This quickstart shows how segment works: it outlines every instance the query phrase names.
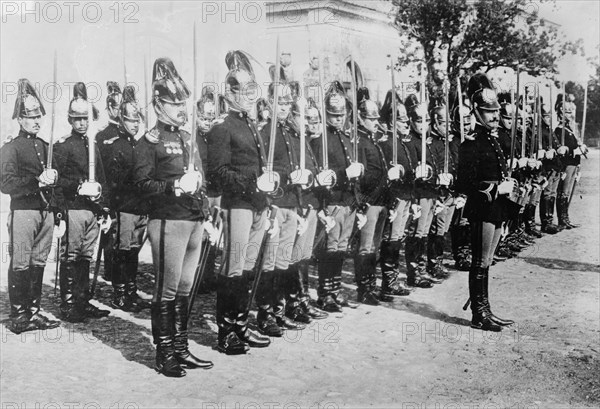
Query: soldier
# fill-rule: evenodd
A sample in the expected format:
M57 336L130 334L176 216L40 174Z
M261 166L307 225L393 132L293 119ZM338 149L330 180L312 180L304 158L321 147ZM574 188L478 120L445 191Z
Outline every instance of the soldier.
M138 256L143 244L143 238L147 223L146 210L140 201L139 193L133 182L134 153L137 143L135 137L139 130L139 124L142 116L135 97L135 89L131 86L125 86L122 103L119 107L117 135L102 142L101 154L106 173L107 182L110 186L110 208L116 216L112 227L115 234L114 241L112 281L114 291L111 305L115 308L124 310L136 312L144 308L150 308L150 304L138 297L136 279L138 267ZM105 259L108 264L108 258L105 252Z
M557 136L550 127L552 112L546 104L542 104L541 108L542 120L542 144L545 154L543 161L542 159L544 173L548 183L542 193L540 201L539 213L541 222L541 232L549 234L557 234L561 229L557 225L553 223L554 215L554 208L560 179L560 175L562 164L559 156L556 151L560 144Z
M1 167L0 186L2 193L11 195L10 207L11 211L8 224L10 259L8 271L8 285L10 308L10 321L7 327L16 334L27 331L56 328L60 325L58 321L51 320L40 313L43 276L46 260L51 248L55 215L61 213L55 208L54 187L58 179L58 173L47 161L48 144L37 136L40 130L41 117L45 115L45 110L34 88L27 79L20 79L18 83L18 92L12 118L18 121L20 128L18 136L8 139L0 150Z
M86 317L101 318L110 314L109 310L101 310L88 302L93 296L89 290L90 262L93 256L93 251L100 232L97 219L101 217L106 228L110 225L109 211L107 198L109 191L105 183L104 170L98 148L88 129L94 125L90 123L89 118L97 119L97 111L87 100L87 91L84 83L79 82L74 85L74 96L69 105L68 116L72 129L71 133L56 141L55 156L58 173L62 175L58 182L65 199L67 218L66 240L63 241L60 270L61 315L64 320L71 322L82 322ZM89 143L95 145L90 147Z
M410 290L403 285L398 278L399 272L401 243L405 237L405 230L412 201L412 195L414 179L414 170L418 161L415 151L409 147L410 135L408 123L409 119L404 105L399 99L396 104L397 113L395 125L393 121L393 112L392 89L387 94L380 112L381 119L387 130L386 138L381 138L379 143L384 153L386 162L389 166L387 176L390 181L389 185L387 201L390 213L390 229L389 238L383 240L381 247L380 264L382 275L382 283L380 297L381 301L392 301L394 296L404 296L410 294ZM393 161L393 127L396 127L397 148L397 165Z
M107 81L107 88L106 108L109 119L106 127L97 133L96 138L96 143L103 158L106 157L104 141L109 139L113 139L119 135L119 110L122 99L122 95L121 90L117 82L113 81ZM109 232L101 235L101 241L100 245L104 256L104 264L103 275L105 280L112 281L113 259L113 249L115 245L116 236L115 223L113 223L110 228Z
M500 108L495 91L485 74L475 74L469 81L467 92L471 102L476 120L475 132L461 144L459 156L458 173L456 185L458 192L468 195L464 213L468 217L471 227L472 264L469 274L469 291L471 303L473 328L492 331L500 331L503 325L510 325L513 321L500 319L492 313L488 298L488 289L489 269L494 251L500 238L503 222L510 217L512 204L507 197L515 187L515 180L504 180L507 174L506 160L499 144L496 139Z
M326 187L323 183L327 183L331 189L322 189L320 195L328 214L335 220L335 226L327 232L326 247L324 251L317 249L319 283L318 290L318 307L328 312L341 312L343 306L356 308L357 304L349 301L345 295L341 293L342 269L343 263L356 216L356 209L360 207L357 195L358 181L364 172L364 165L359 158L352 157L352 142L349 135L343 128L346 120L347 102L343 87L339 81L334 81L325 94L325 104L327 116L326 121L328 144L328 151L324 153L320 139L313 139L313 148L315 155L320 161L319 165L323 171L323 155L327 155L329 163L329 170L335 172L335 185L333 178L324 179L321 187Z
M559 182L558 193L556 208L558 216L559 226L565 229L571 229L579 226L570 222L568 211L570 199L573 191L582 155L586 154L587 148L579 138L579 131L575 119L575 114L576 108L574 102L574 98L572 94L567 94L567 100L563 102L563 95L559 93L555 106L555 110L560 121L554 132L562 143L562 135L564 131L564 144L559 147L557 151L560 156L562 167L561 181Z
M196 368L209 369L213 366L212 362L199 359L188 350L188 328L189 298L200 253L205 221L208 215L204 193L203 177L198 169L202 169L198 152L194 151L194 157L190 160L191 135L180 128L187 121L186 100L189 96L189 91L169 58L160 58L155 61L153 69L153 104L157 117L157 123L139 142L135 149L133 180L138 189L146 195L149 207L148 235L151 245L156 283L152 301L151 314L154 342L157 346L155 370L168 377L181 377L186 375L185 368Z
M369 98L369 90L361 87L358 91L358 110L359 116L357 133L359 137L359 146L365 159L365 167L364 176L360 179L361 192L363 196L363 201L369 204L365 214L366 222L360 231L360 242L358 251L354 258L354 265L355 279L358 287L357 292L357 301L369 305L379 305L376 282L377 252L381 244L384 225L387 217L387 210L384 205L388 186L387 166L383 152L375 140L375 134L380 130L378 106Z
M230 108L227 116L222 123L213 127L208 134L208 178L216 182L223 193L221 203L224 210L226 228L223 272L218 276L217 297L218 350L226 354L245 354L250 347L267 347L270 343L269 339L248 328L248 315L249 291L255 278L254 269L257 255L255 250L259 248L265 233L266 212L269 202L267 193L276 190L277 186L262 169L267 166L263 142L256 125L257 82L248 55L242 51L230 51L225 58L229 71L226 78L226 98Z
M405 103L408 109L411 139L409 143L414 155L418 160L418 164L415 168L415 186L413 192L416 211L413 211L412 217L408 225L408 232L405 245L405 257L407 265L407 284L412 287L429 288L441 281L427 274L427 262L426 257L427 237L436 209L436 202L438 191L436 183L437 177L437 172L431 150L431 141L426 141L425 164L422 159L422 135L424 126L428 131L429 116L422 103L419 103L414 95L410 95Z
M293 246L298 227L297 207L298 203L297 186L303 181L292 179L292 173L299 168L299 160L300 148L299 139L291 137L293 132L289 124L288 119L293 99L292 90L289 84L281 83L279 87L278 103L274 104L274 83L269 85L269 98L272 109L277 105L277 110L267 122L261 132L262 139L269 146L273 137L275 138L274 147L273 170L279 174L282 192L273 198L272 202L278 209L276 216L279 229L278 233L269 235L265 250L265 261L257 290L256 299L258 309L257 320L259 328L263 334L275 337L281 337L284 329L304 329L304 325L288 318L285 314L286 308L286 296L288 292L290 273L289 266L291 262ZM271 121L276 120L276 134L271 136Z

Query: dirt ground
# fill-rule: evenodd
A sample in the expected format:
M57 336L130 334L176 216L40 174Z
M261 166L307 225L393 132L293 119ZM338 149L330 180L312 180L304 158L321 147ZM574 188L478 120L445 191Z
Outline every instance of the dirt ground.
M600 298L600 195L600 151L591 151L589 160L584 160L583 176L572 204L571 219L582 227L540 239L516 258L491 267L491 303L496 314L514 319L518 324L499 333L487 333L469 328L470 313L461 310L467 296L467 272L454 271L449 279L431 289L422 289L378 307L362 306L311 324L303 331L289 332L266 349L254 349L245 356L228 357L215 351L214 294L200 296L196 302L191 334L191 351L200 357L214 361L215 367L208 371L192 370L182 379L170 379L156 374L153 369L154 347L151 340L149 312L133 314L113 310L110 317L81 324L63 324L59 329L15 335L1 325L1 408L214 408L316 408L371 407L434 408L539 408L598 407L600 403ZM6 320L9 312L6 279L8 261L6 229L7 197L3 197L2 219L1 320ZM58 315L58 299L54 294L54 263L46 269L43 306L49 315ZM148 296L152 290L151 261L147 247L143 252L141 287ZM106 282L100 281L96 302L107 309L112 290ZM344 273L346 292L355 297L352 273Z

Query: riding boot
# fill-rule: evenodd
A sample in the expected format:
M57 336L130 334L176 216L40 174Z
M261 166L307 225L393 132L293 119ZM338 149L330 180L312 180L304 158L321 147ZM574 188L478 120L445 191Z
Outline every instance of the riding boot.
M370 277L371 273L370 268L370 254L359 255L354 256L354 266L355 278L357 285L357 302L370 305L380 305L371 286Z
M416 248L416 260L418 264L417 271L418 275L434 284L438 284L442 281L430 275L427 270L428 261L427 259L428 237L423 237L418 239L418 244Z
M245 354L249 349L248 344L241 340L236 333L236 327L237 313L241 302L238 297L244 294L237 294L231 289L235 287L237 277L228 277L220 274L217 278L217 290L216 319L218 327L218 344L217 348L220 352L231 355ZM243 308L246 309L246 303Z
M525 230L526 232L536 238L542 238L542 233L536 228L535 221L535 212L536 206L532 204L526 204L524 214Z
M255 348L262 348L270 345L270 341L269 337L263 335L249 328L248 316L249 318L248 302L251 295L252 281L252 271L244 271L241 277L232 277L232 283L231 292L236 295L234 297L237 301L235 328L235 332L239 339L250 347Z
M560 228L568 230L574 227L569 223L568 216L568 196L564 194L560 193L557 198L556 204L559 226Z
M37 266L29 268L29 300L28 304L29 314L29 321L35 323L39 329L51 329L60 326L60 322L55 320L51 320L40 313L42 291L44 267L40 266Z
M173 338L174 342L175 357L183 369L184 368L194 368L209 369L213 367L213 362L202 360L196 357L189 351L188 334L188 322L189 296L176 296L174 303L174 334Z
M309 316L310 318L319 320L320 319L324 319L328 317L328 313L324 311L317 309L311 305L311 301L309 293L309 274L310 260L302 260L296 264L301 283L301 292L299 295L300 302L300 306L305 314Z
M76 302L79 306L80 310L88 317L93 318L102 318L109 315L110 311L101 309L91 304L89 301L92 297L91 297L89 285L90 261L86 259L81 259L75 262L76 270L76 276L77 278L75 288L76 292L75 297Z
M555 198L543 195L540 200L539 213L541 221L541 232L549 234L556 234L561 230L553 222L554 204Z
M18 334L25 332L39 329L35 322L31 322L29 319L28 301L29 297L29 270L24 270L14 271L9 265L8 274L8 285L10 305L11 308L9 328L13 333Z
M320 255L318 259L318 306L323 310L329 312L341 312L342 310L341 306L336 301L334 294L334 278L336 274L338 252L327 251Z
M435 278L441 279L445 279L449 276L449 272L443 265L444 237L439 235L429 235L428 254L428 270L429 274Z
M258 307L257 318L258 327L262 334L274 337L281 337L284 333L278 324L273 310L274 290L274 271L263 271L260 276L255 299L257 307Z
M310 323L311 318L305 311L301 304L301 298L303 291L299 268L299 263L289 264L288 268L283 273L285 276L285 281L287 284L287 288L285 296L286 297L285 316L294 321L305 323Z
M484 271L484 277L483 290L484 292L483 297L483 301L486 307L486 310L489 315L489 319L493 322L501 326L506 326L514 324L514 320L504 319L496 316L491 310L491 306L490 306L488 294L489 294L489 266Z
M142 299L137 293L138 289L137 284L137 280L139 261L139 253L138 249L132 249L126 252L126 261L125 278L124 278L126 298L127 303L132 306L132 310L141 310L150 308L150 303L146 300Z
M410 294L410 291L402 285L398 277L400 243L399 241L384 241L381 246L380 259L380 266L382 274L382 282L380 296L381 301L389 302L393 301L393 296L405 296Z
M469 291L471 303L472 317L471 328L497 332L501 331L502 327L491 320L484 300L485 288L485 269L482 268L472 267L469 273Z
M405 257L407 268L407 284L409 287L430 288L432 287L433 283L418 274L418 268L419 266L417 257L420 250L419 247L421 243L419 238L412 236L407 236L405 244Z
M289 293L290 284L289 275L286 270L276 269L273 273L273 311L278 326L284 329L300 330L305 328L305 324L293 320L285 315L286 307L286 294Z
M84 321L86 317L76 301L76 288L77 272L75 262L70 261L66 261L60 264L59 279L61 302L60 309L61 315L61 319L68 322L75 323Z
M113 291L113 298L111 302L111 306L116 309L120 309L128 312L132 311L131 305L127 302L125 289L126 263L126 259L123 251L115 251L113 254L114 263L111 272Z
M345 259L346 253L345 251L338 251L336 254L335 260L333 278L333 286L332 293L335 300L338 305L342 307L356 308L360 305L355 302L350 300L341 290L342 286L342 278L343 264Z
M575 224L570 221L569 212L570 203L569 196L565 195L564 196L564 209L565 216L564 216L566 224L567 224L572 228L576 228L580 226L576 224Z
M155 368L157 372L169 377L182 377L186 375L186 371L181 366L176 357L174 343L175 321L175 301L161 301L152 303L152 330L154 338L154 342L157 346L156 353Z

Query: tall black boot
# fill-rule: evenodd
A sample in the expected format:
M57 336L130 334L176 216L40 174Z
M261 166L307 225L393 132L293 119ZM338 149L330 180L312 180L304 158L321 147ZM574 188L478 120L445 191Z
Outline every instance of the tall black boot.
M289 318L285 315L286 307L286 294L289 293L290 284L289 275L286 270L277 269L273 271L273 297L272 302L274 315L276 319L277 324L280 328L296 330L304 329L305 325L299 322L297 322Z
M80 310L88 317L93 318L102 318L109 315L110 311L101 309L91 304L89 301L91 297L89 285L90 261L88 260L82 259L75 262L76 271L75 298L76 302L79 306Z
M29 320L37 325L39 329L51 329L60 326L60 322L58 321L48 319L48 318L40 313L43 279L44 267L38 266L29 268L30 275L29 282L30 286L29 291L29 301L28 305L29 311Z
M400 241L383 241L381 246L380 255L380 266L382 274L382 281L380 297L381 301L389 302L393 301L393 296L405 296L410 294L410 290L403 286L398 276L399 261L400 255L399 253L401 244Z
M304 309L301 304L301 296L303 295L303 291L301 277L299 269L299 263L289 264L288 268L283 273L285 276L285 281L287 284L285 311L285 316L294 321L305 323L310 323L311 318Z
M334 271L332 277L333 286L331 292L337 304L342 307L357 308L359 304L348 299L348 297L341 291L342 287L342 278L343 264L346 256L346 252L342 251L337 251L334 260Z
M113 266L111 272L113 291L113 298L110 305L114 308L129 312L134 310L132 304L128 302L127 303L125 287L126 268L127 258L124 251L115 251L113 254Z
M131 306L132 310L137 311L144 309L150 308L150 303L146 300L142 299L137 293L138 289L137 284L137 280L139 261L139 253L137 249L128 250L125 255L126 259L125 277L124 276L125 288L126 302Z
M234 277L228 277L221 275L217 277L217 292L216 317L218 328L218 343L217 350L228 355L235 355L244 354L249 350L249 346L239 338L236 332L236 325L237 313L240 301L236 298L236 294L231 290L235 285Z
M255 299L257 307L258 307L257 318L258 327L262 334L274 337L280 337L283 335L283 331L278 324L273 310L274 290L274 271L263 271L260 276Z
M310 260L302 260L294 265L298 268L297 269L301 284L301 291L299 295L300 305L302 309L306 315L313 319L324 319L328 317L328 313L324 311L314 308L311 304L309 293L309 274Z
M524 214L525 232L537 238L542 238L542 233L536 228L535 221L535 212L536 206L532 204L527 204L525 207Z
M341 312L342 308L337 302L334 296L334 283L335 271L337 267L337 262L338 252L323 252L318 259L318 277L319 281L318 286L318 306L325 311L330 312Z
M358 288L358 295L357 299L359 303L370 305L379 305L379 301L376 292L376 254L372 253L371 254L359 255L355 256L355 272Z
M182 377L186 375L186 371L180 365L175 355L174 341L175 301L161 301L152 303L152 329L154 338L154 342L157 346L156 353L156 363L155 368L157 372L169 377Z
M539 211L541 222L541 232L549 234L556 234L561 230L553 223L554 205L555 198L542 195L540 202Z
M184 368L194 368L209 369L213 367L213 362L202 360L196 357L189 351L188 334L188 320L189 296L176 296L174 303L174 343L175 357L183 369Z
M28 331L39 329L35 322L30 322L29 317L28 301L29 295L29 270L24 270L14 271L9 265L8 276L8 285L10 305L11 307L9 328L13 333L18 334Z
M558 222L560 228L568 230L574 227L569 223L567 209L568 197L564 194L560 193L557 198L556 205L557 210Z
M487 267L484 273L484 277L483 292L484 290L483 299L483 303L485 304L487 312L489 315L489 319L493 322L501 326L506 326L514 324L514 320L504 319L496 316L491 310L491 306L490 306L488 294L489 294L489 267Z
M77 272L75 262L68 261L61 263L59 273L61 303L60 308L62 320L73 323L82 322L86 317L82 310L80 309L75 297L76 289L75 290L77 276Z
M564 217L566 224L567 224L572 228L576 228L580 226L576 224L575 224L570 221L569 212L569 207L570 205L569 200L569 196L565 195L563 195L563 201Z
M438 284L442 281L438 279L429 274L427 269L428 265L427 255L428 241L428 237L417 238L417 245L415 249L415 255L418 265L417 270L417 274L424 279L429 281L434 284Z
M407 285L411 287L427 288L431 288L433 284L431 281L424 278L418 273L419 265L417 258L419 251L420 242L419 238L412 236L407 236L405 243L405 257L407 268Z
M449 275L448 270L444 267L443 263L444 241L444 236L436 235L430 235L428 245L428 270L429 274L435 278L442 279L446 279Z
M501 331L501 326L492 321L484 300L485 288L485 269L481 268L472 267L469 273L469 291L471 303L472 317L471 328L497 332Z
M270 346L270 341L269 337L263 335L249 328L248 316L249 318L248 302L251 295L252 283L252 271L244 271L241 277L231 277L231 291L234 295L233 298L237 300L235 327L235 332L239 339L250 347L255 348L260 348Z

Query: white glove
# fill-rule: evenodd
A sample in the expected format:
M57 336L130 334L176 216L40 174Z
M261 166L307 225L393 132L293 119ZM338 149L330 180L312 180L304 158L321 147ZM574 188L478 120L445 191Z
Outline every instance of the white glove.
M529 159L527 158L521 158L516 162L518 162L518 166L519 168L523 168L527 166Z
M297 234L298 236L302 236L306 231L308 227L308 224L306 219L302 217L298 216L297 217L297 222L298 220L297 227Z
M325 225L325 228L327 233L332 230L334 226L335 227L336 223L333 217L329 215L329 216L325 215L324 211L322 210L318 213L318 217L321 222Z
M540 160L544 159L546 155L546 151L542 149L539 149L537 155L537 159Z
M277 219L275 217L272 224L270 222L267 218L266 223L265 229L269 235L269 236L273 237L278 235L280 230L279 224Z
M102 191L101 185L97 182L90 182L86 181L81 184L78 189L78 194L81 196L86 196L93 200L97 200L100 198Z
M511 162L510 158L508 161L507 159L507 168L511 168L511 164L512 166L512 170L516 169L518 165L518 160L513 159Z
M388 171L388 179L391 181L399 180L403 177L405 173L404 169L402 165L396 165L391 167Z
M396 219L398 215L398 211L395 209L393 209L389 211L388 220L389 218L390 223L393 223L395 219Z
M546 188L549 184L548 179L545 177L542 178L541 188L542 190Z
M298 169L291 172L290 177L289 177L292 184L296 184L310 187L312 184L312 173L307 169Z
M452 184L453 180L453 175L449 173L442 173L438 175L438 184L442 186L449 186Z
M105 234L109 231L110 227L111 227L112 221L111 216L107 215L98 220L100 230Z
M582 154L586 155L589 150L588 147L584 144L581 144L579 147L582 152Z
M430 176L430 168L426 165L419 165L416 169L415 174L417 179L428 179Z
M443 211L444 211L445 207L445 206L441 201L437 200L436 201L436 202L434 210L434 215L437 215Z
M585 145L581 145L573 151L574 156L582 155L586 153L587 153L587 148Z
M551 160L553 159L556 152L557 151L553 149L549 149L551 150L546 151L546 156L545 154L546 159Z
M537 162L539 162L535 159L531 158L527 160L527 166L532 169L536 169L537 167Z
M412 215L415 220L419 218L421 215L421 210L422 210L421 206L416 204L412 204L411 207Z
M215 245L217 241L220 234L220 232L211 222L207 221L206 220L203 224L204 231L205 231L208 237L208 239L211 245Z
M561 146L557 149L557 153L560 155L565 155L569 150L570 149L566 146Z
M48 169L44 169L44 170L40 175L38 178L39 182L39 187L42 187L51 186L55 185L58 178L58 172L54 169L50 168Z
M367 217L365 214L361 213L357 213L357 217L356 222L357 220L357 226L358 230L361 230L367 222Z
M330 187L335 185L336 181L336 175L334 171L330 169L329 169L319 172L316 176L316 178L317 184L323 187Z
M350 165L346 170L346 174L349 180L350 179L357 178L361 176L362 175L364 171L364 167L362 163L356 162L354 162L350 164Z
M466 205L466 198L459 196L460 197L456 197L454 202L455 204L456 209L460 209Z
M514 180L508 180L501 182L498 186L497 191L499 195L507 195L512 193L514 189L515 185Z
M536 169L540 169L541 168L543 164L541 160L537 160L536 163Z
M279 182L278 177L274 176L279 174L275 172L265 172L258 178L256 183L258 190L267 193L275 191L278 187Z
M53 234L53 238L57 239L58 238L62 238L64 235L66 231L66 222L63 220L62 219L59 223L59 225L54 227Z
M179 180L175 182L175 192L178 197L182 193L192 194L197 192L201 186L202 181L202 177L200 173L196 171L192 171L184 174Z

